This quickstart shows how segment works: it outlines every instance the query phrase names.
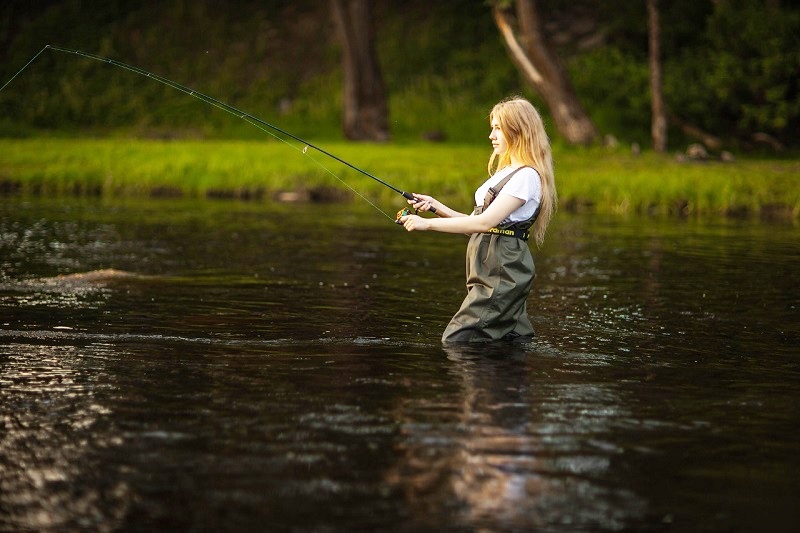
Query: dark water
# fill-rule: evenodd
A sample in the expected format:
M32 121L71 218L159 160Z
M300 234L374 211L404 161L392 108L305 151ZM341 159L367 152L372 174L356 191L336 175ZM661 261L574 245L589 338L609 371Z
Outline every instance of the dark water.
M798 525L800 419L799 228L751 221L688 221L559 214L545 248L536 254L538 277L529 305L538 337L531 344L443 350L438 337L463 296L464 237L404 233L375 211L358 205L277 205L217 202L36 200L4 198L0 212L0 530L305 530L790 531ZM113 268L136 275L57 276Z

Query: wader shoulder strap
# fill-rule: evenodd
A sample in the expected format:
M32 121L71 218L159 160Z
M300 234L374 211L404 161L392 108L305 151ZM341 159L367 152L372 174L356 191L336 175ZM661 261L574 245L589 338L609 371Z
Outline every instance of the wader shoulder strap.
M517 168L513 171L507 176L497 184L493 187L490 187L487 192L484 201L481 211L485 210L494 200L500 192L501 190L510 180L516 173L524 168L528 168L528 165Z
M530 235L529 230L533 225L538 216L541 207L541 203L535 211L531 218L525 221L510 224L489 229L486 233L490 233L515 237L524 241L527 241ZM476 206L474 213L479 214L488 207L488 206L497 196L501 190L516 173L520 170L527 167L532 168L526 165L522 167L517 168L502 180L494 187L490 187L486 195L483 206Z

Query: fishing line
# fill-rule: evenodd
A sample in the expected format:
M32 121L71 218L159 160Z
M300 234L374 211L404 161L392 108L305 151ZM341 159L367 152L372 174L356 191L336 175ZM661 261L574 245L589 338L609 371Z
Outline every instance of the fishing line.
M224 102L168 79L140 68L108 58L78 50L60 47L47 44L0 88L0 92L7 86L41 55L47 49L76 55L115 66L151 79L207 103L241 119L298 151L313 161L321 168L392 221L396 220L347 183L318 160L308 153L309 147L329 157L366 176L400 194L408 200L416 200L412 194L401 190L383 180L337 156L274 125ZM302 149L290 143L285 139L277 135L273 131L281 134L303 144Z

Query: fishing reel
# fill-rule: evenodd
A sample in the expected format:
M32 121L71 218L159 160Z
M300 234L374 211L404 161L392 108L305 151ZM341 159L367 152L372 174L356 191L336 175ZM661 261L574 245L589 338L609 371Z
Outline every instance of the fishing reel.
M401 224L403 223L399 220L403 217L412 214L418 214L418 210L413 210L408 207L403 208L397 212L395 222L397 224Z

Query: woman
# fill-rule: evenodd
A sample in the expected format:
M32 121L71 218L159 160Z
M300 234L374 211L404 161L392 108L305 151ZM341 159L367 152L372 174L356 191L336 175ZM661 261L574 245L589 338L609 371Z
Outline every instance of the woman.
M467 296L443 334L444 343L525 339L533 336L533 329L527 314L526 303L535 275L534 263L527 242L530 229L538 246L542 244L546 230L557 203L551 148L540 115L526 99L514 97L497 103L490 115L492 151L488 165L490 177L475 193L475 210L469 215L454 210L430 196L415 193L416 200L409 201L416 210L429 211L432 207L440 218L425 218L415 215L404 216L400 220L407 231L435 231L471 235L467 250Z

